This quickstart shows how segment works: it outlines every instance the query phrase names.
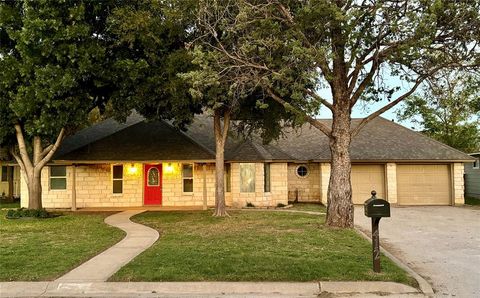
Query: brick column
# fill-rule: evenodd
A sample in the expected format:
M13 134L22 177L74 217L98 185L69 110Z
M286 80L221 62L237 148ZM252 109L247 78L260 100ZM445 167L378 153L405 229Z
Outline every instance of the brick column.
M386 188L387 200L392 204L397 204L397 170L396 163L387 163L386 166Z
M454 205L464 205L464 167L463 163L454 163L451 168L452 178L452 188Z
M321 190L320 188L321 194L321 201L326 207L328 199L327 198L329 181L330 177L331 169L330 163L320 163L320 182Z

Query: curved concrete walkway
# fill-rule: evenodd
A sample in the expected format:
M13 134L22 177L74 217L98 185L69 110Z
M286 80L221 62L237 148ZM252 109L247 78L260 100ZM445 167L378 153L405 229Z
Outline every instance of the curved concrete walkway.
M62 282L101 282L105 281L125 265L156 242L159 237L159 233L153 229L130 221L130 217L143 212L146 210L130 210L112 215L105 219L105 223L123 230L127 233L125 238L115 245L79 266L55 281Z

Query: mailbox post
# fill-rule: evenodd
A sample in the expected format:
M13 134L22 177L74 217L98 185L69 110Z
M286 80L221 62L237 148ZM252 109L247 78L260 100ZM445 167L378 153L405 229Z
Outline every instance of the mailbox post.
M385 200L376 198L376 190L371 191L372 197L364 202L364 208L365 216L371 217L372 227L372 246L373 268L374 272L381 272L380 261L380 256L379 233L379 222L382 217L390 217L390 204Z

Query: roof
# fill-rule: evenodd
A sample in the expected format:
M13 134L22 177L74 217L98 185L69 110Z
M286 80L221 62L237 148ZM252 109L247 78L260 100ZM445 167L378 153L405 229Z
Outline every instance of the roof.
M352 140L350 153L352 161L454 161L456 160L467 161L472 159L468 155L460 151L396 123L380 117L377 117L367 124ZM330 160L331 156L327 137L309 124L305 124L297 131L291 130L286 133L286 137L278 141L277 145L291 155L298 159L306 158L307 160L322 161ZM323 119L322 122L328 126L331 126L332 119ZM352 119L352 126L354 127L360 123L361 119Z
M143 161L166 160L212 160L215 158L214 153L194 141L179 130L173 127L165 121L159 121L147 122L143 118L138 121L138 115L132 115L123 126L112 126L110 122L96 125L68 138L52 160L59 161ZM107 135L99 133L99 127L106 127L111 130L111 134Z
M83 130L65 140L54 157L55 161L143 161L166 160L214 160L215 144L213 129L213 119L207 115L198 115L184 133L165 121L147 121L137 113L133 113L124 124L110 119ZM367 124L351 142L351 158L353 162L378 161L439 161L470 161L474 159L466 154L400 125L382 118L376 118ZM316 161L330 161L329 139L323 134L308 123L296 129L285 129L283 138L269 144L263 144L259 137L255 136L246 139L232 133L228 136L225 151L225 161L291 161L295 162ZM352 119L352 126L357 125L361 119ZM322 119L323 123L330 126L332 120Z

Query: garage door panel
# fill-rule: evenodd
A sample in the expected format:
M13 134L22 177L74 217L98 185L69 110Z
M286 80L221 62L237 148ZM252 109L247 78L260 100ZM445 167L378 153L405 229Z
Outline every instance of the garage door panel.
M449 205L451 201L449 165L397 165L397 186L398 204L403 205Z
M363 204L365 200L371 197L371 191L374 190L377 192L377 197L381 198L385 198L385 172L384 165L353 165L352 168L351 180L352 182L352 200L354 204Z

